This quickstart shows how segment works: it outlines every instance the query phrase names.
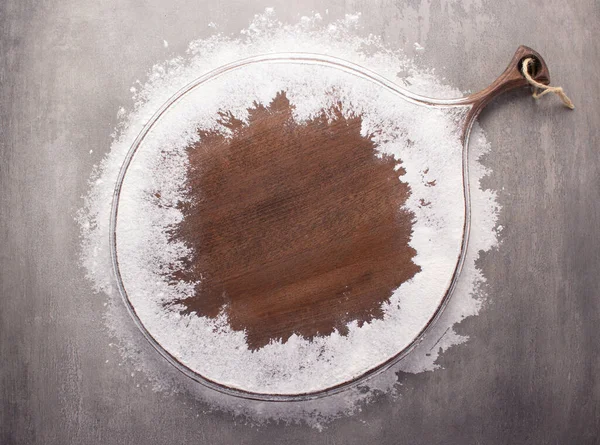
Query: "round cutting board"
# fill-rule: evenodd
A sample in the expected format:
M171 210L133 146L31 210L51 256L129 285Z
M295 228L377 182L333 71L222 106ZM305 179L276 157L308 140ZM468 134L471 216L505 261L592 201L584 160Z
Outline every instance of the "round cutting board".
M121 170L113 202L111 244L118 285L132 316L156 350L188 376L218 390L244 397L283 400L324 395L340 390L400 359L411 349L440 312L455 285L468 241L469 203L466 147L472 121L487 102L500 91L525 84L518 72L520 60L531 54L539 64L537 79L548 80L544 63L537 53L522 46L504 74L486 91L458 100L435 100L411 94L387 79L351 63L325 56L308 54L273 54L234 62L191 82L160 108L134 142Z

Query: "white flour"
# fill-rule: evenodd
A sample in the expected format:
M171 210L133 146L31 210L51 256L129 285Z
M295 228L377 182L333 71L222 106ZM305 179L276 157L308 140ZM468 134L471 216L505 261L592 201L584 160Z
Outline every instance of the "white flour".
M460 249L463 222L461 152L457 120L463 117L459 109L432 110L406 102L377 85L332 68L300 65L277 65L261 63L225 75L194 91L158 122L132 162L123 186L117 230L119 258L123 280L131 301L144 325L163 347L196 372L230 386L262 393L290 393L316 391L352 379L391 357L410 343L436 309L450 278ZM336 90L335 100L341 97L346 113L354 112L363 115L363 134L377 131L376 141L381 151L400 158L412 193L406 205L416 216L411 246L418 252L414 260L423 270L396 290L384 308L385 317L361 326L350 323L347 337L336 333L310 341L293 335L286 343L274 342L252 353L246 345L243 332L232 331L224 318L212 319L193 315L183 316L162 304L192 293L192 285L168 285L159 266L172 263L188 252L185 245L169 242L165 230L181 218L179 211L148 199L152 191L161 190L161 204L185 199L180 190L186 171L185 145L193 140L196 128L218 129L216 110L229 110L243 120L254 100L267 105L279 90L285 90L296 107L296 120L306 120L331 104L330 91ZM151 115L182 86L217 67L253 55L277 52L306 52L334 56L355 63L417 93L436 98L459 97L460 92L443 84L431 72L417 69L404 55L385 48L377 37L361 37L357 31L358 15L333 23L324 23L318 14L293 25L280 24L271 10L254 18L238 39L219 35L192 43L186 56L154 66L146 83L133 91L136 102L134 110L123 118L112 146L91 180L90 190L79 218L82 228L82 262L97 290L110 294L112 303L107 308L107 322L129 355L135 347L131 327L114 286L108 239L111 201L117 175L128 149ZM479 180L488 172L477 160L490 148L476 125L470 143L470 168L472 215L470 244L461 278L447 308L427 336L394 370L417 372L435 369L438 352L467 339L453 332L452 325L479 311L481 300L477 293L484 278L474 264L480 251L486 251L498 244L494 228L498 209L493 191L479 189ZM261 403L260 414L250 401L229 400L229 396L210 393L194 387L207 402L251 415L290 419L307 417L316 422L356 409L357 400L368 398L369 392L352 390L328 399L293 404L272 409ZM395 378L392 370L366 382L371 389L393 391ZM156 357L137 358L137 366L152 376ZM175 384L163 375L153 375L163 386ZM398 78L398 72L409 73L408 77Z

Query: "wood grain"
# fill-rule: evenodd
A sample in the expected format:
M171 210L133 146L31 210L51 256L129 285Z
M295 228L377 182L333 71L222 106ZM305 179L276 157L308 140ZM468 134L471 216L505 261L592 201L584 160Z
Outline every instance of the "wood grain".
M411 260L416 253L409 245L414 215L402 207L410 193L409 186L400 180L404 172L399 161L388 155L380 156L371 135L361 136L361 116L344 117L342 103L303 123L296 122L286 92L280 92L269 105L257 104L250 109L247 123L238 120L226 112L222 113L222 124L233 132L231 138L216 132L200 134L200 141L188 147L189 165L186 187L190 203L181 207L184 217L172 236L193 248L193 256L171 279L198 282L194 296L181 301L186 311L213 318L224 312L233 329L246 331L248 345L255 350L274 340L286 341L293 333L306 338L330 334L335 330L346 335L348 322L361 323L384 316L380 305L388 300L394 290L420 270Z

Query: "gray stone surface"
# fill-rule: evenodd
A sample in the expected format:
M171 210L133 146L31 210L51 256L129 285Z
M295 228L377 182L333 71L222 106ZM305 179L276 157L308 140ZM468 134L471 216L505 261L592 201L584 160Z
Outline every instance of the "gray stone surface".
M171 443L226 444L304 443L343 444L600 444L600 185L599 132L600 4L595 0L528 2L480 0L272 1L112 0L3 0L0 4L0 385L0 444L148 444ZM226 32L238 30L266 6L274 6L283 20L295 21L299 14L328 9L331 17L362 10L366 31L383 35L386 43L412 51L415 40L428 47L422 62L434 67L462 90L483 88L501 71L519 44L527 44L544 54L556 83L563 85L578 108L572 113L561 107L554 97L535 103L522 92L509 93L488 107L479 119L494 149L484 162L494 170L486 185L499 190L504 240L500 250L488 253L480 260L492 297L480 316L465 320L459 330L472 338L441 358L442 371L403 377L403 396L398 400L383 399L365 407L360 414L333 422L323 433L302 425L250 427L221 412L205 413L205 407L187 394L165 395L146 386L136 387L127 367L119 367L101 317L106 296L94 294L76 263L78 228L72 217L80 205L92 167L107 152L119 105L131 103L129 88L154 63L184 51L189 40L210 34L209 21L218 22Z

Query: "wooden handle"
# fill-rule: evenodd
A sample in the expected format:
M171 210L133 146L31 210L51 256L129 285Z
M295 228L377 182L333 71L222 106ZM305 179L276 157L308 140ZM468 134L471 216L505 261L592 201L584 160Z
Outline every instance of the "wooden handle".
M465 103L471 103L474 105L471 113L474 119L483 108L493 99L497 96L505 92L529 85L522 73L522 65L524 60L531 57L534 61L532 77L537 81L546 85L550 83L550 76L548 68L542 56L537 52L530 48L525 46L520 46L517 50L505 71L489 86L483 90L473 94L465 98Z

